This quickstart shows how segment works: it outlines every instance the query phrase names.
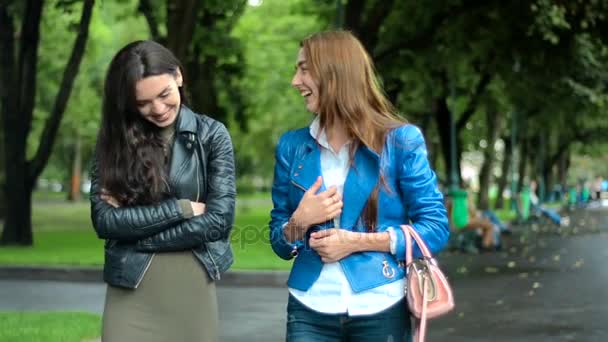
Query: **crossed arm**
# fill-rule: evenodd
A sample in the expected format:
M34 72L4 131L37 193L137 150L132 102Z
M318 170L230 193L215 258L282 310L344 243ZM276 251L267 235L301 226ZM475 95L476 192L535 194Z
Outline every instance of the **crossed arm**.
M207 242L220 240L228 237L233 224L236 192L235 183L234 157L231 139L225 127L222 125L214 134L208 161L208 196L202 212L200 204L194 204L193 216L188 218L181 206L178 199L174 198L165 200L157 204L144 206L118 207L111 197L103 195L98 183L97 168L94 163L91 174L92 181L91 192L91 213L94 228L100 238L136 243L137 250L151 252L182 250L192 248Z

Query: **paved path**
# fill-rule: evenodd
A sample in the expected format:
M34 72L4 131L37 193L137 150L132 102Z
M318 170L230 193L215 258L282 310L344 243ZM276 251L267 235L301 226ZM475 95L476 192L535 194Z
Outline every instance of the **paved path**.
M485 265L467 264L469 259L455 256L453 261L444 260L444 264L457 265L451 275L457 301L457 308L453 313L430 323L430 341L591 341L608 341L608 266L608 234L595 234L569 238L565 240L554 237L545 240L545 248L535 253L535 263L527 263L504 255L481 255L470 258L487 258ZM286 290L281 288L231 287L218 287L222 336L221 341L281 341L283 337ZM104 284L1 280L0 285L0 310L82 310L101 313L105 288ZM457 273L465 271L458 267L467 267L466 273Z
M527 233L514 235L505 252L474 255L443 253L440 259L451 280L456 295L457 307L451 314L430 323L429 341L481 341L504 342L532 341L547 342L552 341L600 342L608 341L608 218L605 211L598 211L589 216L577 217L580 224L573 228L561 229L530 226ZM221 341L282 341L285 322L285 309L287 293L284 288L225 286L218 287L222 336ZM0 280L0 310L82 310L100 313L102 309L105 285L97 283L75 283L40 281Z
M244 341L251 337L256 337L254 341L282 341L285 321L286 289L276 288L259 288L219 287L218 291L222 337L221 341ZM88 311L102 314L106 285L98 283L71 283L51 281L34 281L0 280L0 310L35 311Z

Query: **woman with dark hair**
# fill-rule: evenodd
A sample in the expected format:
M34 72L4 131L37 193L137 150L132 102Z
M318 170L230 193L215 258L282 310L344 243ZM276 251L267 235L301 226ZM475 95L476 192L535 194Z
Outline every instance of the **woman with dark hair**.
M105 241L104 280L108 283L103 319L102 341L217 341L217 302L214 282L234 261L228 237L234 220L235 194L235 175L233 151L230 136L224 125L204 115L196 114L185 106L185 86L183 70L179 62L169 50L152 41L136 41L122 48L110 63L105 82L102 119L91 175L91 216L97 235Z
M408 341L410 334L409 317L404 297L404 283L405 236L399 225L411 224L434 254L443 248L449 236L448 222L442 196L437 187L436 176L429 166L424 139L419 129L404 122L383 95L376 79L371 59L359 41L349 31L315 33L301 43L292 84L303 96L307 110L315 115L310 127L288 132L281 137L276 148L276 160L272 196L274 207L271 212L270 237L273 250L281 258L290 259L296 256L288 281L289 297L287 312L287 341ZM414 245L414 256L421 257L420 249Z

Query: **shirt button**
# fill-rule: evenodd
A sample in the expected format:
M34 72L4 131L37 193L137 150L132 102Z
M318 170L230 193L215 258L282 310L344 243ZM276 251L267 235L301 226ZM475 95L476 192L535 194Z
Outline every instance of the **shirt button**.
M302 169L302 167L304 166L300 165L299 164L298 169Z
M297 173L294 173L295 178L296 177L299 176L299 173L295 172Z

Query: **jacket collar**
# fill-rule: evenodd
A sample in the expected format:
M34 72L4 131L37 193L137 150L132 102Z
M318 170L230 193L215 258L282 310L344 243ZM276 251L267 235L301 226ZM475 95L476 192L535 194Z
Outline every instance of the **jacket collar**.
M364 207L379 179L380 161L380 155L374 151L365 146L360 145L355 153L354 161L348 172L344 185L344 191L343 196L344 206L340 221L342 228L351 228L356 225ZM309 189L321 173L320 158L320 147L313 134L314 129L311 129L310 139L308 139L304 142L305 152L300 160L296 160L297 164L292 175L294 182L306 189ZM324 184L320 191L325 191L325 186Z
M176 133L192 133L197 134L197 125L196 114L194 112L184 105L182 105L178 114L177 122L176 127Z

